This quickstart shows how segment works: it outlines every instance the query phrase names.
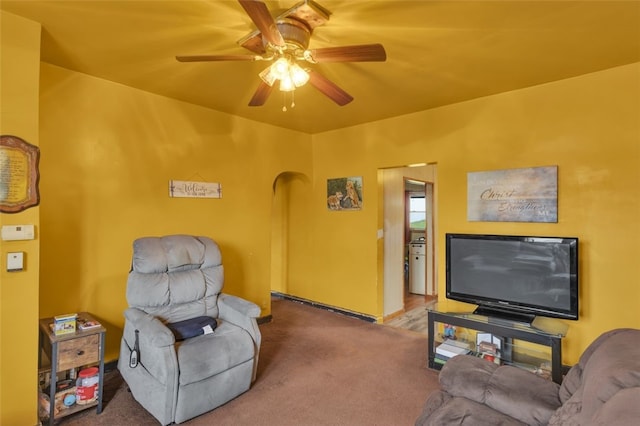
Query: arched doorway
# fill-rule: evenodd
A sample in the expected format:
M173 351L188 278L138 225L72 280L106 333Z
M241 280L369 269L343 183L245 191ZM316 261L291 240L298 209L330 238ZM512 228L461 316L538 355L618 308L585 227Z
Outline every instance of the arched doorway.
M271 291L286 294L290 294L288 277L289 265L289 251L291 247L290 240L292 236L292 226L295 227L299 217L304 216L304 212L291 210L299 207L301 203L291 203L290 200L297 197L303 197L309 193L310 179L303 173L288 171L280 173L273 181L273 197L271 217L271 250L270 287Z

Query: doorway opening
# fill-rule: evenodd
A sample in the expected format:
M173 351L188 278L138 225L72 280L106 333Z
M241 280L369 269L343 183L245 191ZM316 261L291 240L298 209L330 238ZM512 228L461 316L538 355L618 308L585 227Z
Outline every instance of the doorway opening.
M404 292L404 313L416 311L405 319L412 322L419 320L423 325L423 307L437 300L434 278L433 245L433 183L412 179L406 177L404 181L405 205L405 238L406 268ZM399 325L405 322L399 321Z
M436 266L437 251L435 246L436 218L435 200L436 190L436 164L427 164L416 167L400 167L379 170L379 178L382 182L383 195L381 199L382 230L380 234L383 238L383 323L391 325L398 322L411 311L419 311L422 307L423 318L418 321L424 321L426 331L426 305L437 299L437 275ZM412 253L412 242L420 253ZM421 256L416 260L415 255Z
M434 298L436 294L434 279L433 246L433 183L413 179L405 178L404 183L405 215L404 226L405 260L405 307L405 311L409 300L420 300L413 296L422 296L427 301Z

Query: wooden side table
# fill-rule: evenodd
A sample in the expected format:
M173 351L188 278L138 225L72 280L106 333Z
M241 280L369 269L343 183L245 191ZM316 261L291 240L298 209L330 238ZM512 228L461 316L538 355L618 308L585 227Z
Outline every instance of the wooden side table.
M106 329L102 326L83 331L78 328L75 333L56 336L53 332L50 325L54 322L54 318L44 318L39 321L39 344L38 365L39 369L43 369L42 354L46 355L50 362L51 368L49 394L50 401L49 418L49 425L53 425L55 421L61 418L91 407L97 406L97 413L101 414L102 408L103 380L104 376L104 350ZM70 407L62 409L56 415L55 410L55 399L57 387L57 376L59 372L87 366L98 366L99 374L96 400L83 405L75 404ZM77 317L92 321L97 321L92 315L86 312L80 312Z

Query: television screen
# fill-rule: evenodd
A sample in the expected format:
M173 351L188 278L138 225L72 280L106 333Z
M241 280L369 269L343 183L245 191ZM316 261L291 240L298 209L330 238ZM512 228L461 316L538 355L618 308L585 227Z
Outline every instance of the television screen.
M488 314L524 314L527 322L536 315L572 319L578 319L578 238L461 234L446 234L446 290L448 298L479 305L481 313L487 313L483 308L493 309Z

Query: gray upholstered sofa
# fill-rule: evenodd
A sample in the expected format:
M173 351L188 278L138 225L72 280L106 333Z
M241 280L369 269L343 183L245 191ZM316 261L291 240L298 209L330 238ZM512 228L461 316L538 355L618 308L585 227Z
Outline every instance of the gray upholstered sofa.
M603 334L590 345L581 356L579 362L570 369L560 385L513 366L502 366L468 355L455 356L444 365L439 376L441 389L430 395L415 426L438 425L540 425L585 426L589 425L626 426L640 424L640 329L616 329Z
M256 375L261 336L256 320L260 313L258 305L222 292L224 277L221 255L218 245L210 238L181 235L138 238L133 245L133 259L127 285L127 300L130 306L126 311L118 367L134 398L162 424L180 423L218 407L248 390ZM203 328L195 327L199 335L181 340L184 334L175 333L166 325L201 317L210 322L215 319L217 323ZM139 352L137 365L131 366L131 354L136 346L136 333Z

